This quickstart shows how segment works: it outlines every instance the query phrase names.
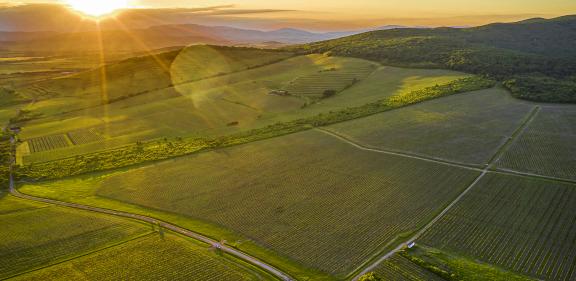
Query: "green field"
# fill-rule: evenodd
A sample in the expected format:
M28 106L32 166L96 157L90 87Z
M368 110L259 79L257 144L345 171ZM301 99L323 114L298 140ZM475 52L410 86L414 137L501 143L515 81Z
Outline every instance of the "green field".
M576 149L573 148L576 141L576 108L565 106L545 106L538 114L528 127L497 164L502 169L513 170L547 176L573 180L576 180Z
M172 280L238 281L257 280L276 280L264 273L247 265L241 265L231 258L219 254L214 250L190 240L166 233L162 238L159 234L154 233L115 247L107 249L44 269L20 276L11 280L41 281L46 280Z
M475 179L478 172L377 153L362 151L333 137L312 130L288 136L195 155L103 177L99 180L92 177L74 179L37 185L27 185L21 188L22 192L67 200L86 198L95 205L105 198L172 213L224 227L252 240L259 245L292 259L307 267L319 269L328 273L342 276L349 273L388 243L419 228Z
M437 275L415 264L408 259L402 256L397 254L386 260L375 269L374 272L376 275L384 280L397 281L444 281L446 280Z
M528 103L524 103L511 98L507 92L499 88L495 88L471 93L461 94L431 101L413 106L360 119L329 126L327 129L367 146L388 150L404 152L469 164L484 165L507 140L535 106Z
M293 56L290 52L249 48L202 46L196 45L184 48L172 62L170 65L170 76L175 85L221 75L242 71L261 66L278 62Z
M547 280L573 280L576 275L576 211L573 207L576 203L576 185L522 177L496 174L487 174L482 181L420 239L419 243L484 261L512 271Z
M28 141L27 148L19 150L19 159L26 163L42 162L96 151L163 137L220 135L231 132L259 127L282 121L291 120L324 112L362 105L387 97L455 80L467 76L461 73L441 70L419 70L384 67L377 68L378 64L364 60L318 55L302 56L291 58L291 53L269 50L204 46L193 46L182 49L149 56L136 57L110 64L105 67L17 88L17 94L36 101L25 107L31 120L25 122L20 138ZM89 131L97 133L76 143L73 139L70 146L49 146L36 150L32 142L57 135L72 135L80 131ZM339 92L336 96L302 109L310 100L301 91L310 86L320 93L327 89ZM270 95L272 91L295 88L296 92L288 96ZM218 63L206 63L201 60L209 53Z
M0 231L0 277L2 279L16 275L68 259L140 236L152 231L151 227L139 223L68 209L33 203L0 194L0 220L2 224Z
M453 280L468 281L478 281L482 280L499 281L526 281L537 280L532 278L512 272L508 271L493 265L479 262L479 261L447 253L433 248L416 246L410 249L404 249L383 262L373 271L376 275L384 280L413 281L449 281Z

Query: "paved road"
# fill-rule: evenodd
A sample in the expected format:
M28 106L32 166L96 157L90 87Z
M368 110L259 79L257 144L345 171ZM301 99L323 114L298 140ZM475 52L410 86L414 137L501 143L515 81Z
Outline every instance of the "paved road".
M233 248L231 248L212 239L194 232L169 223L145 216L141 215L95 207L49 199L36 197L20 193L15 187L12 173L10 176L10 192L13 196L24 199L50 204L94 212L138 220L160 226L164 228L208 244L240 259L257 266L267 271L282 280L289 281L294 280L292 277L276 268L260 260Z

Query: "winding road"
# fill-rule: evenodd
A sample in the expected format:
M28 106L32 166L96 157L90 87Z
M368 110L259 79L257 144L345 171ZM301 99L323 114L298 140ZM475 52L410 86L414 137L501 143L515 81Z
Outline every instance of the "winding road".
M367 147L335 132L322 128L316 128L315 130L338 139L361 150L414 159L444 165L475 171L480 173L473 182L452 201L443 210L405 242L402 243L392 250L386 253L374 256L374 261L362 266L358 270L359 274L354 275L351 280L356 281L363 275L372 271L384 261L418 239L438 221L481 181L483 177L489 173L495 173L528 177L534 177L576 183L576 181L571 180L509 170L496 169L494 165L518 136L522 134L538 113L540 109L537 105L531 112L526 119L502 145L498 148L496 153L484 168L468 164L451 161L446 159L436 158L414 154ZM67 202L32 196L20 193L15 187L11 166L10 175L10 193L16 197L28 200L99 213L137 220L153 224L208 244L233 256L263 269L281 280L290 281L295 279L279 269L241 251L230 247L203 235L178 226L151 217L125 212Z
M101 208L66 202L59 201L45 198L36 197L20 193L15 187L12 171L10 169L10 193L14 196L23 199L49 204L77 209L94 212L121 217L133 219L160 226L164 228L180 234L197 240L206 243L248 263L255 265L268 272L280 279L280 280L289 281L295 280L286 273L264 262L241 251L227 246L210 238L197 233L169 223L149 217L141 215L124 212Z

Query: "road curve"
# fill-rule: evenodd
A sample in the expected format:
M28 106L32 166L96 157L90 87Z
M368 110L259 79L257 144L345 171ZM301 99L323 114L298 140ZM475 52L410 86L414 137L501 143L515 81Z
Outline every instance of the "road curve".
M166 222L149 217L141 215L124 212L101 208L78 204L27 195L19 192L15 187L13 176L11 171L10 176L10 193L14 196L23 199L44 203L72 208L116 216L138 220L160 226L164 228L191 238L204 242L229 254L256 266L270 273L280 279L286 281L290 281L295 280L287 274L276 268L258 259L240 251L222 244L219 242L197 233Z

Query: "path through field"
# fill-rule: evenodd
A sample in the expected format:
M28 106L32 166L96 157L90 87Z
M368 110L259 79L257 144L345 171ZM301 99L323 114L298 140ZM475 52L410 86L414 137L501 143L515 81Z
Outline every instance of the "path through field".
M383 262L397 253L411 243L417 240L447 213L489 173L507 174L535 178L545 178L553 180L568 182L575 182L568 179L558 178L502 169L495 170L494 165L502 156L516 139L521 135L535 118L540 110L540 106L535 106L518 127L503 143L487 164L482 169L480 166L451 161L446 159L430 157L416 154L393 151L368 147L339 134L324 128L317 128L316 130L348 144L360 150L402 157L479 172L481 173L469 186L452 201L436 216L407 240L390 251L385 253L379 252L363 265L350 274L350 278L354 281L358 280L360 276L372 271ZM10 193L19 198L51 204L133 219L157 225L208 244L242 260L262 268L282 280L295 280L284 272L256 258L236 249L224 245L213 239L175 225L150 217L124 212L49 199L22 194L16 189L12 174L10 178ZM392 245L388 244L386 248Z
M16 189L11 168L10 173L10 193L14 196L23 199L50 204L77 209L110 215L138 220L156 225L172 231L208 244L215 248L216 248L237 258L261 268L272 274L281 280L290 281L294 280L293 278L273 266L240 251L229 247L217 241L189 230L150 217L129 213L83 205L36 197L23 194Z
M494 165L502 156L518 136L522 134L534 119L540 110L540 106L535 106L520 125L506 141L499 148L484 169L475 168L465 164L456 163L448 160L427 157L419 155L415 155L367 147L357 143L345 137L331 131L324 129L317 130L345 142L361 150L393 155L415 159L456 167L478 171L482 172L466 189L445 208L433 219L405 242L402 243L392 250L379 257L372 263L362 269L359 274L352 278L353 281L357 281L362 276L372 271L383 262L418 239L438 221L468 193L475 187L486 174L490 173ZM568 181L565 179L556 178L550 177L546 177L534 174L522 173L514 171L497 171L500 173L518 175L529 177L547 178L562 181Z

